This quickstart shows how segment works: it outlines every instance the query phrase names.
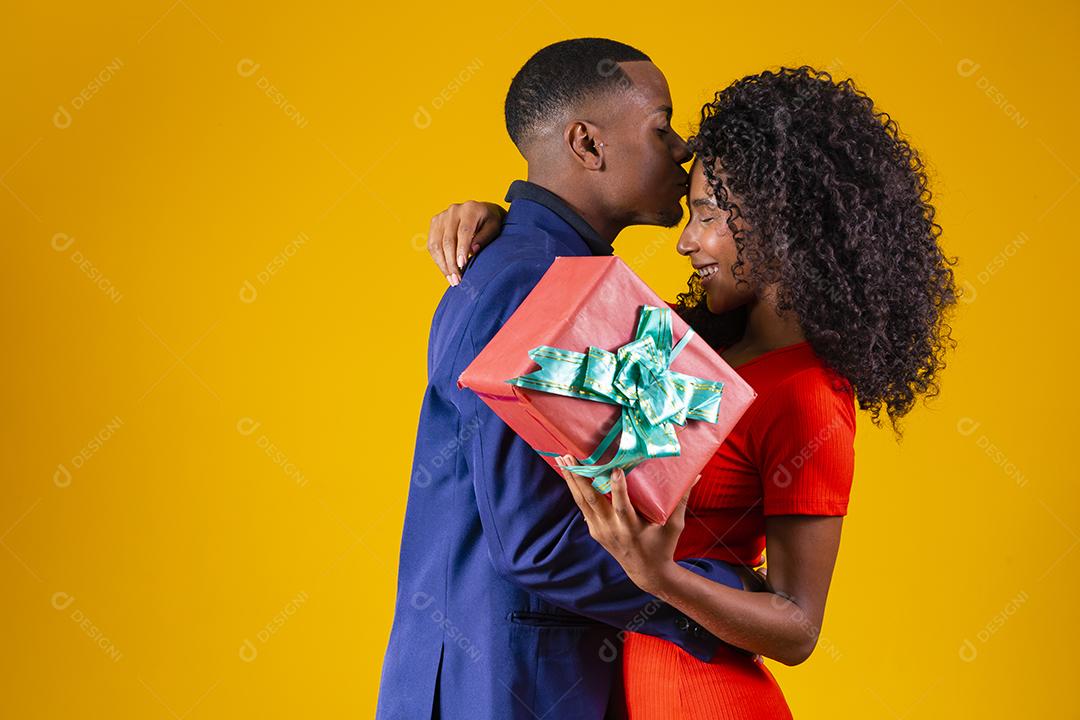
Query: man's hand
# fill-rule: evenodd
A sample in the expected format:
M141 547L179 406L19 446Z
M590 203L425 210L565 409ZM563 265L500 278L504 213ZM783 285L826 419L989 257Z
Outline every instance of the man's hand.
M436 264L452 286L456 286L460 281L460 276L469 256L477 253L499 234L506 212L499 204L475 201L467 201L463 203L453 204L432 218L429 230L428 250Z

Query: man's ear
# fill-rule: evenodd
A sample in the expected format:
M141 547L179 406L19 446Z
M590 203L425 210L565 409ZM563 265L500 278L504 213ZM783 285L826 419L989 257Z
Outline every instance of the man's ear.
M564 132L564 141L576 160L587 170L601 170L604 166L604 143L597 139L597 128L590 123L583 121L574 121L567 125Z

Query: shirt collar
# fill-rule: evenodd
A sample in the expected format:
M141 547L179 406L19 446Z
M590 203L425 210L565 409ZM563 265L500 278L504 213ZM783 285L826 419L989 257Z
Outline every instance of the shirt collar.
M510 202L516 199L523 199L535 202L545 207L555 213L575 230L582 238L588 246L593 255L597 256L610 255L614 254L613 244L600 237L599 233L563 200L556 194L534 183L523 180L516 180L511 185L505 197L505 201Z

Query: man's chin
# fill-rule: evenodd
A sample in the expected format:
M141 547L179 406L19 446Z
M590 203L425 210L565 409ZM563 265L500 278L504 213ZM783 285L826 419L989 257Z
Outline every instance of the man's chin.
M682 220L684 212L681 204L678 204L673 208L661 211L658 214L656 225L667 228L671 228L677 226Z

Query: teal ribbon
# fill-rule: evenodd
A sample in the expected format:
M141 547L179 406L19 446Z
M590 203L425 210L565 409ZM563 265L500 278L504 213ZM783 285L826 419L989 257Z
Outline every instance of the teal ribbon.
M674 425L684 426L688 419L716 423L724 384L672 371L669 367L695 333L690 328L674 348L670 309L643 305L634 339L613 352L592 346L584 353L547 346L539 346L529 351L529 356L540 366L540 370L505 381L517 387L621 406L620 417L590 456L568 470L593 479L592 486L601 493L610 492L610 472L618 467L627 473L647 459L680 455L680 448ZM617 437L619 441L618 451L608 463L597 463ZM559 453L536 451L543 456L556 457Z

